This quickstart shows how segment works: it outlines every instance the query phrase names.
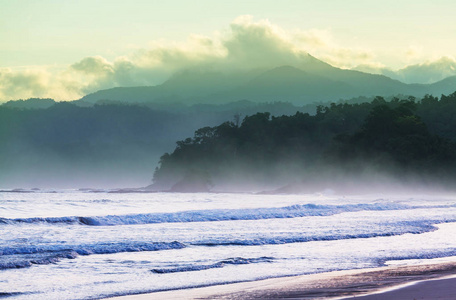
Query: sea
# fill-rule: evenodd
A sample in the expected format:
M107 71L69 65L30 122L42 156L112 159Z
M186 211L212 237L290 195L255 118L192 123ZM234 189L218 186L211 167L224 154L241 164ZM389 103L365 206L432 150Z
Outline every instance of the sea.
M116 296L208 286L278 277L384 266L389 262L442 258L456 255L456 195L406 194L338 195L330 190L308 195L277 195L238 193L142 193L114 192L107 190L4 190L0 192L0 299L99 299Z

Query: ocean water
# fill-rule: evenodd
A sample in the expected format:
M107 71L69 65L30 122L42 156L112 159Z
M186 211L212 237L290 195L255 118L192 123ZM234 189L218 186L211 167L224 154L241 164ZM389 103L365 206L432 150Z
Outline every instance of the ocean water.
M15 299L97 299L112 296L178 289L285 276L382 266L388 261L456 256L456 196L398 195L394 196L374 195L341 196L332 194L292 195L140 193L116 193L69 190L57 191L22 191L0 191L0 298Z

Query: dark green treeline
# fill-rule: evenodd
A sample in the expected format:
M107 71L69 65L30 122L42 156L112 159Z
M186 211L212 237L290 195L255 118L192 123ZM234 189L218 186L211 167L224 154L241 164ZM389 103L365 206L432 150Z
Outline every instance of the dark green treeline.
M351 104L343 103L317 107L315 115L299 112L290 116L271 116L269 112L259 113L245 117L242 122L236 120L213 127L204 127L196 131L193 137L178 142L174 152L162 156L154 175L155 185L159 188L168 188L178 183L177 187L191 185L203 186L223 182L237 184L249 182L259 182L271 185L303 180L314 181L318 178L329 180L336 176L352 176L356 178L366 174L379 172L390 175L397 180L407 180L412 177L416 177L448 183L455 176L456 147L456 93L447 96L443 95L439 98L427 95L422 100L409 97L405 99L393 98L390 102L378 96L371 103Z

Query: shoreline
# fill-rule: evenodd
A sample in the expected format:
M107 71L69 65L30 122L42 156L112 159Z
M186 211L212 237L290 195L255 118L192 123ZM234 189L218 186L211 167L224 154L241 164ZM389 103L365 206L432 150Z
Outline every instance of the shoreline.
M198 299L329 299L337 300L348 299L372 300L377 299L413 299L413 293L419 293L421 299L456 299L456 256L425 260L421 264L407 265L390 265L382 267L331 272L285 277L265 279L261 280L204 287L166 291L106 298L113 300ZM426 293L433 295L426 297ZM445 297L450 293L451 297Z

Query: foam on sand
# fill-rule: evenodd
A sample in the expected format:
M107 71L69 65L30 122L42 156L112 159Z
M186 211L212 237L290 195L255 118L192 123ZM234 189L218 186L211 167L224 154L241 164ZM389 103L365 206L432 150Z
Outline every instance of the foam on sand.
M418 286L428 292L432 291L432 297L423 299L455 299L453 298L438 298L440 294L444 296L454 290L456 278L451 278L447 280L431 280L440 279L456 274L456 256L443 259L425 260L423 264L413 265L390 266L368 269L329 272L324 273L271 279L191 289L161 292L149 294L124 296L111 299L122 300L188 299L278 299L282 298L303 299L317 298L326 299L351 299L355 296L360 296L360 299L393 299L389 293L388 298L364 298L366 294L377 292L376 297L380 297L379 292L400 292L405 297L414 289L397 289L391 290L391 287L401 287L405 284L420 282ZM436 285L440 287L435 289Z

